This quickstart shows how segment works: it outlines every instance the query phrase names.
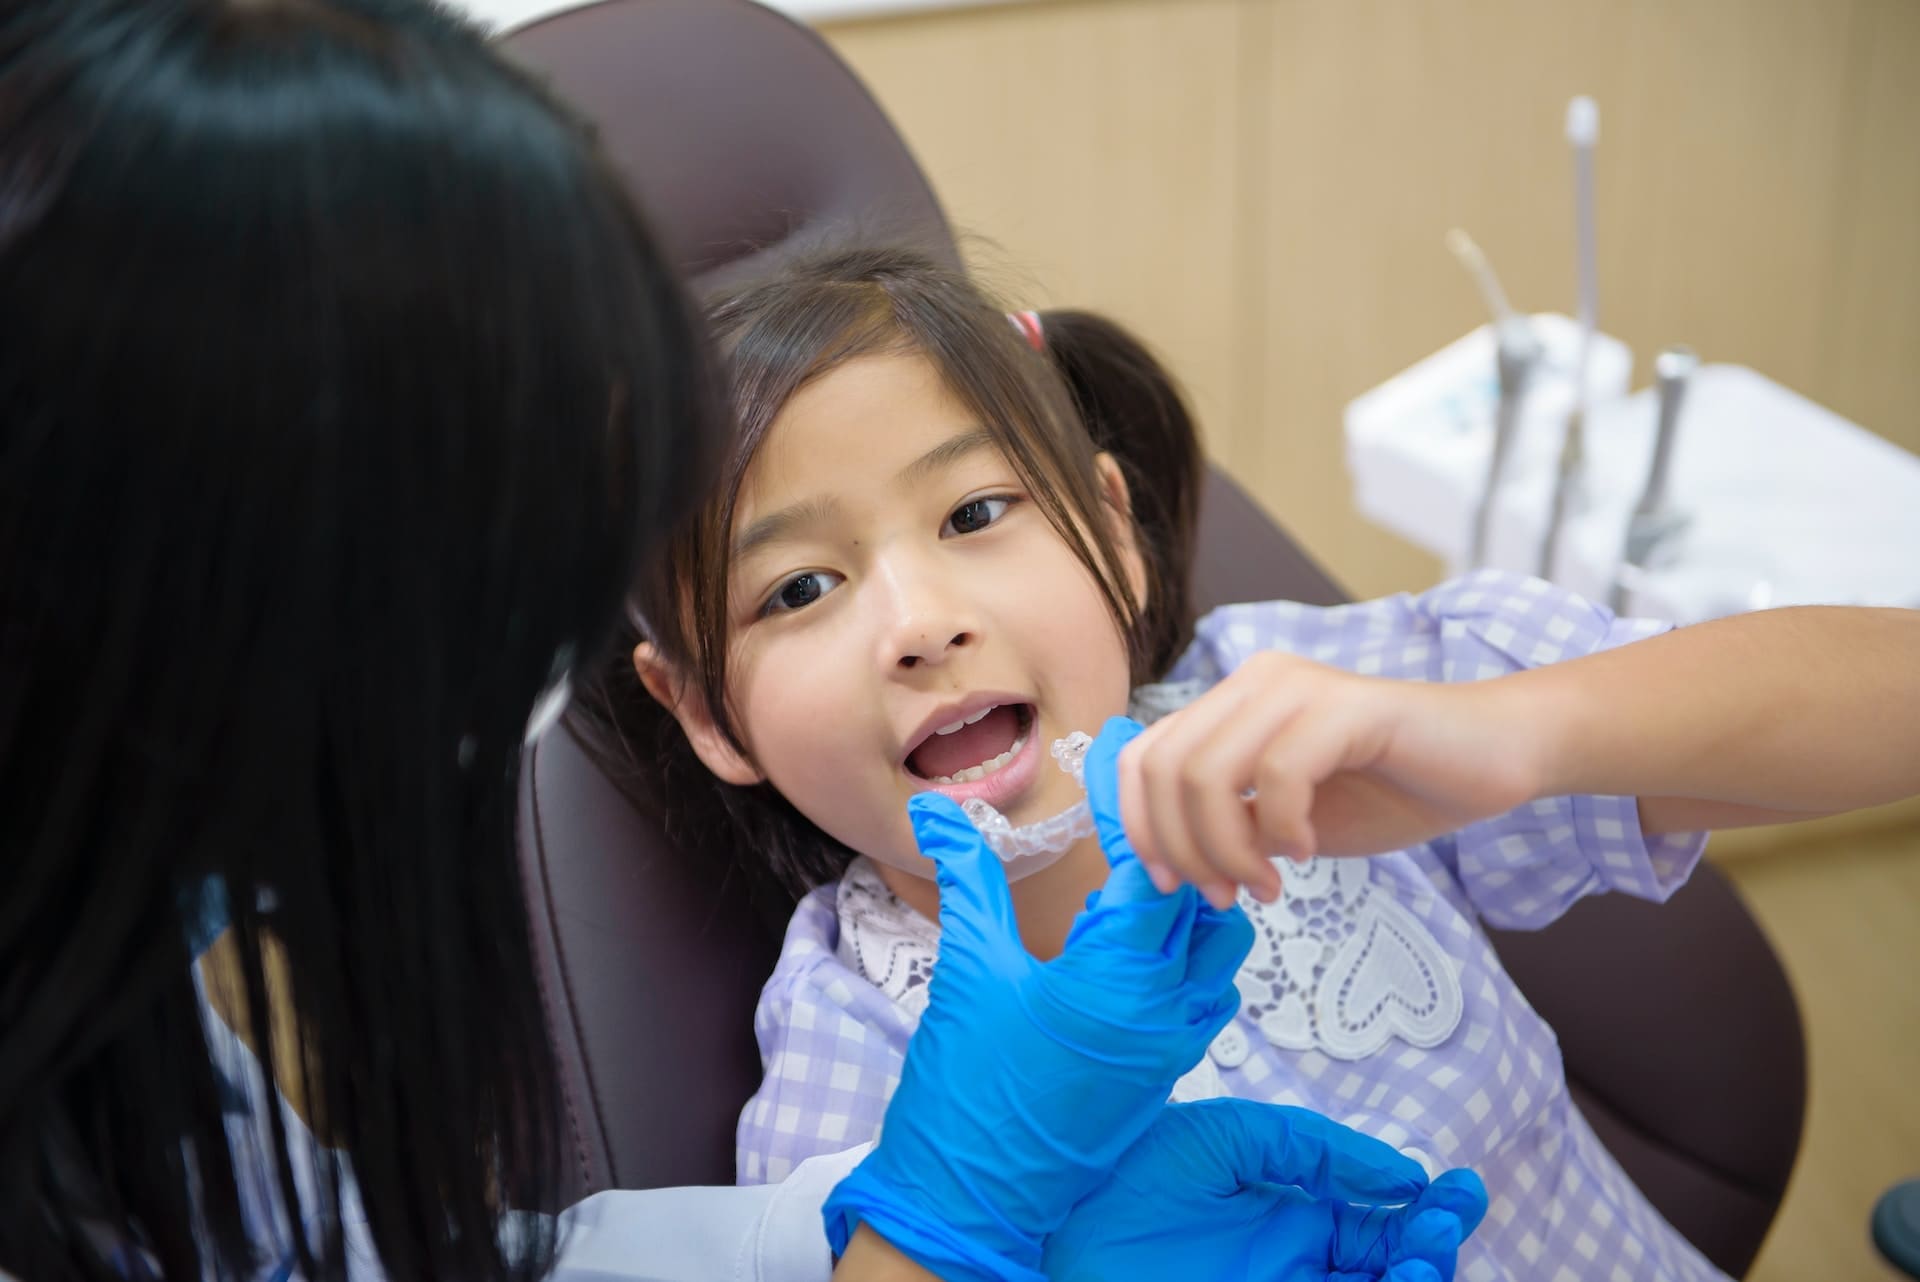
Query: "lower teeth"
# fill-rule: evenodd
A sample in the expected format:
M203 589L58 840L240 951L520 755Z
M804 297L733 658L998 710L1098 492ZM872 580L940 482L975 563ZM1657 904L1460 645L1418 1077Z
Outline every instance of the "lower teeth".
M1084 799L1051 818L1015 828L1003 814L976 796L965 802L962 808L1000 858L1005 861L1026 857L1064 852L1074 841L1094 833L1089 803ZM1091 743L1090 737L1080 731L1053 743L1052 754L1060 768L1084 786L1083 758Z
M930 781L936 784L952 784L976 781L998 771L1013 760L1025 744L1027 733L1023 731L1006 751L978 765L964 769L950 776L931 776Z

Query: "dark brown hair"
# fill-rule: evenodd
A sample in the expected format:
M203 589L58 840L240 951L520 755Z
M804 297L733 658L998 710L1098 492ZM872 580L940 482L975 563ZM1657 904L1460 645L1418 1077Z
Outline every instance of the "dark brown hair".
M549 1216L502 1223L509 1206L550 1209L562 1198L566 1128L514 845L518 771L534 702L611 636L637 565L688 504L725 424L693 305L586 125L445 8L415 0L2 0L0 41L0 1275L51 1282L257 1277L276 1266L318 1282L360 1273L358 1210L385 1278L532 1282L547 1275L559 1233ZM212 1038L190 965L222 900L229 929L222 989L250 1029L265 1077L295 1086L327 1144L306 1144Z
M790 399L810 382L863 355L916 353L931 362L953 394L984 423L1037 505L1099 585L1126 641L1136 682L1165 671L1187 639L1191 621L1189 579L1202 466L1196 431L1172 378L1136 339L1108 320L1081 311L1043 314L1044 356L975 284L907 250L876 248L841 251L796 262L775 278L731 292L709 307L710 326L724 358L737 432L711 499L671 538L667 553L637 584L630 627L597 686L584 691L573 716L574 726L676 841L726 830L750 880L772 879L791 895L838 876L851 856L765 784L742 788L721 783L699 762L674 719L645 693L631 665L632 648L644 637L706 703L719 728L744 750L726 698L728 544L740 487L772 424ZM1146 568L1146 599L1135 600L1118 554L1094 464L1098 451L1111 452L1128 483L1137 544ZM785 914L776 895L767 911Z

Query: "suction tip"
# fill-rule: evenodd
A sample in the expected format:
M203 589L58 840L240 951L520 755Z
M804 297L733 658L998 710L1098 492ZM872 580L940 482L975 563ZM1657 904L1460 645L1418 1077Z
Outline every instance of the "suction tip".
M1566 134L1570 143L1582 147L1593 147L1597 142L1599 127L1599 111L1592 97L1582 95L1574 98L1569 102L1566 119Z
M1474 279L1498 326L1504 329L1512 327L1517 320L1484 253L1467 232L1457 226L1447 233L1445 239L1448 248Z
M1445 242L1448 249L1455 257L1470 268L1476 267L1485 260L1482 252L1467 232L1463 229L1455 227L1446 233Z

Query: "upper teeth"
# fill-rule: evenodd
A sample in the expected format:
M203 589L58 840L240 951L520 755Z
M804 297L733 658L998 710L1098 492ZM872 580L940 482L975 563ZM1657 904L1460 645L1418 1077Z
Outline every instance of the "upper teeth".
M934 734L943 736L955 733L968 725L976 723L995 709L999 705L991 705L973 714L955 722L936 728Z

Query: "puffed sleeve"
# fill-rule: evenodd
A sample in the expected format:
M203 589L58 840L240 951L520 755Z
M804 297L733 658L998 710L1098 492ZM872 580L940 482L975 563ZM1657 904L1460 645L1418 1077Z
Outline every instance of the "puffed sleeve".
M1598 604L1536 578L1484 570L1426 591L1330 608L1275 601L1223 607L1199 622L1194 644L1169 676L1203 685L1219 681L1260 650L1278 649L1365 675L1448 682L1485 679L1603 651L1667 631L1670 624L1618 617ZM1450 870L1477 912L1490 924L1506 928L1544 927L1586 894L1617 891L1664 901L1687 879L1704 850L1705 834L1645 835L1635 798L1573 796L1541 800L1430 843L1427 849Z

